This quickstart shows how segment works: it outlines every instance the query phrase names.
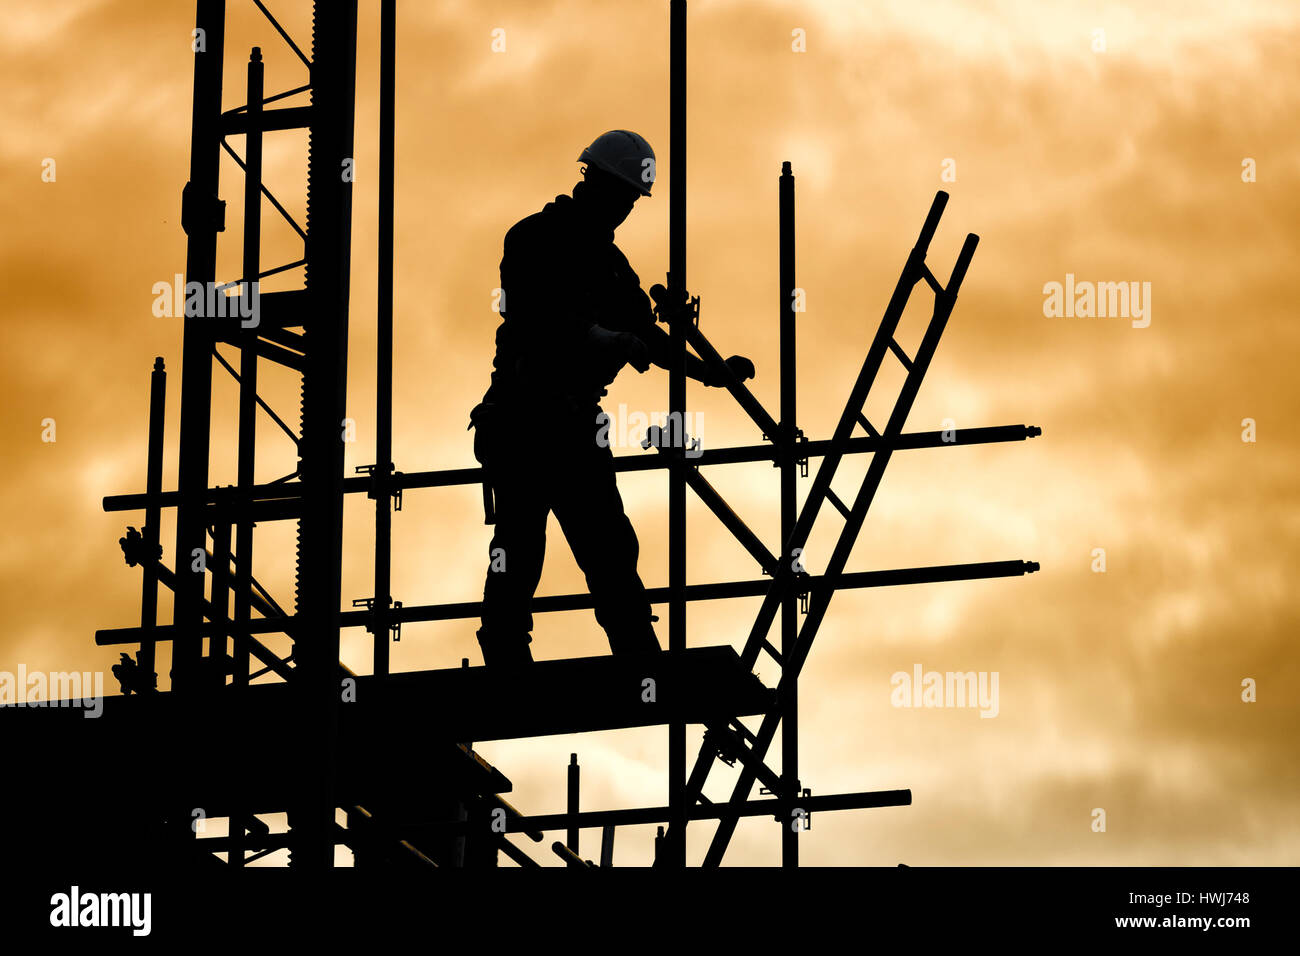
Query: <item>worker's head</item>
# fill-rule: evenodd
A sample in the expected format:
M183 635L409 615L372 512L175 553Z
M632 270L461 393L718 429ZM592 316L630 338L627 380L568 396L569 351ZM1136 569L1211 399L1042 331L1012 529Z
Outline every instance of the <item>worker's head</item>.
M655 155L648 142L636 133L624 130L614 130L603 134L581 153L577 161L587 164L583 170L584 180L574 189L574 197L585 204L592 215L612 230L626 219L638 197L649 195L655 176Z

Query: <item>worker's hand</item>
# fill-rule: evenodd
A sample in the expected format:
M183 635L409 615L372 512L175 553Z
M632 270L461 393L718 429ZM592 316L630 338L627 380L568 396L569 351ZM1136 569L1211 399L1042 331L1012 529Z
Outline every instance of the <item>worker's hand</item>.
M755 366L750 359L738 355L734 355L725 360L725 364L734 376L741 382L754 378L756 374ZM718 375L712 380L704 384L710 387L724 387L727 383Z
M733 355L726 360L726 364L731 372L742 382L749 380L756 376L756 370L752 361L745 357L737 355Z

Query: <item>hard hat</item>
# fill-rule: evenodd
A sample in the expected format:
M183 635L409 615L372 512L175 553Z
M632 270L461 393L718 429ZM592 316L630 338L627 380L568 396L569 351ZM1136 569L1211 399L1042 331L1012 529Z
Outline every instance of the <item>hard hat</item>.
M578 156L578 161L591 164L635 187L643 196L648 196L655 177L655 154L649 143L637 133L625 130L613 130L601 134Z

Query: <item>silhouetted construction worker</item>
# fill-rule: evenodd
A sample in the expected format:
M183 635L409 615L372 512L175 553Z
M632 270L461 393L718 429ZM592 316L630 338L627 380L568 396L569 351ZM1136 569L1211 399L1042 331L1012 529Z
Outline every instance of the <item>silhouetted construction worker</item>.
M479 641L487 665L504 669L529 664L532 620L529 607L542 571L548 513L554 512L594 598L596 618L606 633L613 653L620 655L657 654L661 648L653 630L651 609L637 571L638 542L617 489L611 448L601 440L600 399L625 363L644 373L651 364L670 367L670 334L657 325L649 298L612 238L640 196L649 196L655 175L654 152L644 137L617 129L603 134L580 154L584 177L572 190L514 225L506 234L500 270L502 295L491 386L471 414L475 454L494 493L496 528L491 543ZM687 352L687 375L708 385L720 386L701 359ZM733 355L726 364L741 381L755 375L750 360Z

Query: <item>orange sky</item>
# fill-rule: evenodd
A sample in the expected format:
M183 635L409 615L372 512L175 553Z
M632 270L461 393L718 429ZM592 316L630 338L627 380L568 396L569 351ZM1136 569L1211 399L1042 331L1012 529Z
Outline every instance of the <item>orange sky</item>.
M805 864L1297 864L1297 606L1286 582L1298 566L1295 271L1300 167L1290 138L1300 106L1300 10L1291 3L695 2L691 4L689 287L703 298L702 327L721 351L754 358L757 397L776 412L776 176L787 159L798 177L798 279L809 308L799 319L800 424L812 438L828 436L935 189L952 193L930 260L944 278L967 231L982 236L969 277L908 424L909 431L1028 422L1045 430L1028 443L898 453L891 462L849 570L1018 558L1043 563L1030 578L839 593L802 677L802 780L814 793L911 787L913 807L817 815L801 846ZM116 539L143 515L103 513L102 496L143 490L149 367L157 354L169 365L167 487L174 487L181 333L177 321L151 315L152 287L185 267L179 196L188 173L192 3L10 0L0 41L0 203L3 209L5 514L0 670L109 669L118 650L93 646L93 630L137 622L139 573L123 564ZM601 130L625 126L647 136L663 160L654 198L641 201L617 238L647 288L667 269L667 2L406 2L398 5L395 455L403 472L472 465L466 415L486 385L496 318L491 306L504 230L574 184L577 152ZM561 810L568 753L579 752L586 809L666 803L666 732L656 729L481 745L516 786L511 800L530 813ZM409 605L479 597L487 538L474 487L409 492L394 525L394 597ZM378 3L362 3L349 410L358 425L347 468L372 461ZM1000 713L891 707L891 673L927 670L999 672ZM1043 285L1078 280L1150 282L1151 322L1043 316ZM231 0L225 106L240 105L248 47L263 47L269 92L305 83L305 70L245 1ZM648 585L666 584L666 477L660 473L621 480ZM701 505L691 504L690 580L752 579L758 570ZM776 472L757 464L710 470L709 478L762 537L776 537ZM394 668L452 667L478 652L471 621L405 627ZM533 649L544 659L606 652L590 612L540 616ZM344 599L370 595L372 512L363 497L348 503ZM691 389L707 446L756 442L758 433L724 393ZM690 644L743 643L756 600L693 605ZM282 133L267 144L267 184L301 222L302 138ZM292 600L290 530L259 529L256 574L283 603ZM610 391L608 409L663 410L668 378L626 370ZM776 826L759 818L739 826L727 862L770 865L780 858ZM233 481L233 386L218 372L213 481ZM241 180L225 161L221 192L231 203L218 271L238 272ZM540 594L580 590L582 580L555 525ZM263 417L259 480L292 471L291 447ZM296 237L266 207L264 265L297 258ZM620 830L617 863L648 862L653 827ZM820 572L840 521L826 508L805 562ZM269 6L305 45L308 4L278 0ZM295 412L293 381L268 376L263 394L284 414ZM344 660L367 670L369 637L347 631ZM835 487L848 496L867 462L847 462ZM690 859L700 859L711 827L691 826ZM1258 702L1241 702L1246 677L1258 681ZM730 778L719 765L709 790L717 798ZM1107 832L1092 832L1092 809L1106 809ZM57 442L40 440L44 418L57 421ZM1242 419L1256 420L1257 442L1242 442ZM1093 549L1106 549L1107 572L1092 572ZM1243 159L1255 159L1257 182L1242 182ZM791 51L793 29L806 31L806 52Z

